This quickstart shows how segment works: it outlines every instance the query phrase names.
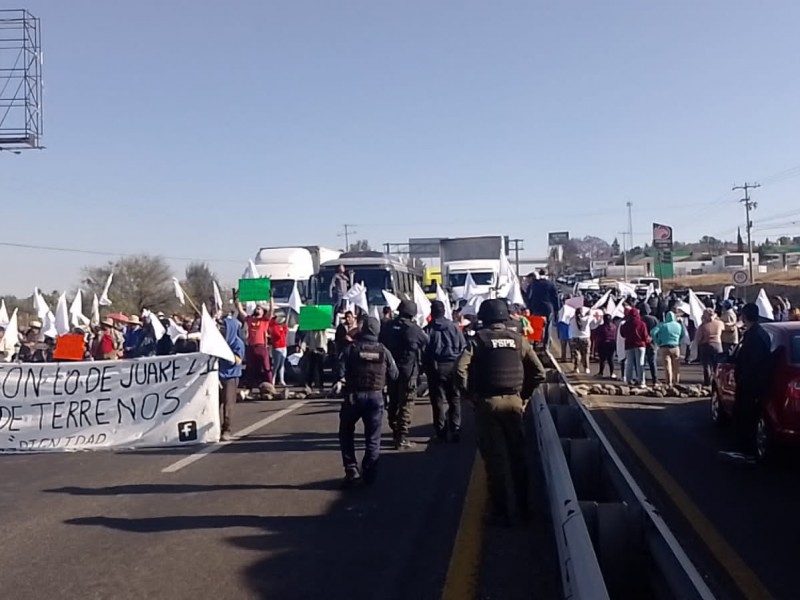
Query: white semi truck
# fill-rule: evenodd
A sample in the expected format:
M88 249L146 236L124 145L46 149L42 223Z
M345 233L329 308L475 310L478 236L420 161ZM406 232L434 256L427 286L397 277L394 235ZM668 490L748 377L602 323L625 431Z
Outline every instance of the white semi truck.
M496 289L507 282L500 281L501 273L501 255L507 256L507 239L503 236L494 235L441 239L440 244L440 259L442 278L445 287L450 290L455 298L463 297L467 274L471 275L476 287L475 291L480 294L488 294L492 289Z
M277 306L281 306L287 304L295 283L304 301L309 299L309 281L318 271L321 264L337 259L341 255L341 251L318 246L302 246L298 247L272 247L262 248L258 251L254 260L259 275L271 278L272 294Z

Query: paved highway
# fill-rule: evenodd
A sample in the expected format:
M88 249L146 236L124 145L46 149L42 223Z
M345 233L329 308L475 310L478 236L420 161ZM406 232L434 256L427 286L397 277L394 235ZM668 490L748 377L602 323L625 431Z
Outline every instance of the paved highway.
M670 525L720 598L787 599L800 598L800 575L798 568L800 552L800 463L796 456L789 456L775 465L765 466L734 464L720 459L717 451L730 449L730 431L718 431L710 422L708 400L663 398L591 396L585 400L645 491L665 515ZM690 366L687 383L700 382L699 369Z
M373 487L341 491L341 467L337 436L337 401L244 403L239 405L234 429L249 434L230 444L205 448L0 457L0 512L3 516L3 544L0 548L0 598L27 600L46 598L114 599L168 598L371 599L495 598L509 600L528 597L555 598L558 582L549 526L540 515L528 529L484 532L481 522L485 492L479 466L474 468L475 442L469 424L461 445L428 444L430 409L423 401L416 406L414 436L418 447L408 452L384 451L378 481Z

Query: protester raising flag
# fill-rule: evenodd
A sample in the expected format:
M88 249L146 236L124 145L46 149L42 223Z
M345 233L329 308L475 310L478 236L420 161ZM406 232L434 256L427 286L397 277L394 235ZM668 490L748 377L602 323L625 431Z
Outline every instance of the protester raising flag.
M113 272L110 272L101 295L99 299L99 304L103 306L108 306L112 305L112 303L108 296L109 290L112 283L113 277Z
M202 305L201 328L201 332L199 348L202 353L227 361L231 363L235 363L236 359L230 347L220 332L215 321L210 315L207 310L205 304Z
M185 306L186 302L185 293L180 283L177 278L173 277L172 280L173 280L174 290L176 297L181 305Z

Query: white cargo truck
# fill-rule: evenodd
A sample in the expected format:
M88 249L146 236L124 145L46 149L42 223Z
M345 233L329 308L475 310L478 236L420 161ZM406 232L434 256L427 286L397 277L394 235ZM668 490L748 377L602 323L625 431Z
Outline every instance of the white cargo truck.
M507 255L506 237L494 235L443 239L440 242L440 260L443 283L456 299L463 297L467 275L470 274L476 286L476 292L480 294L487 294L493 289L497 289L507 282L500 281L501 264L500 255Z

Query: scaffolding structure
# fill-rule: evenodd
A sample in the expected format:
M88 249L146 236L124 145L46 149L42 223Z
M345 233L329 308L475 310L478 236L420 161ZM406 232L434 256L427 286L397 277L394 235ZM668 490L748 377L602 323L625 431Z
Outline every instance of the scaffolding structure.
M42 94L43 90L42 77L42 56L40 34L40 20L24 9L1 9L0 14L0 150L17 151L22 149L41 148L41 139L43 131Z

